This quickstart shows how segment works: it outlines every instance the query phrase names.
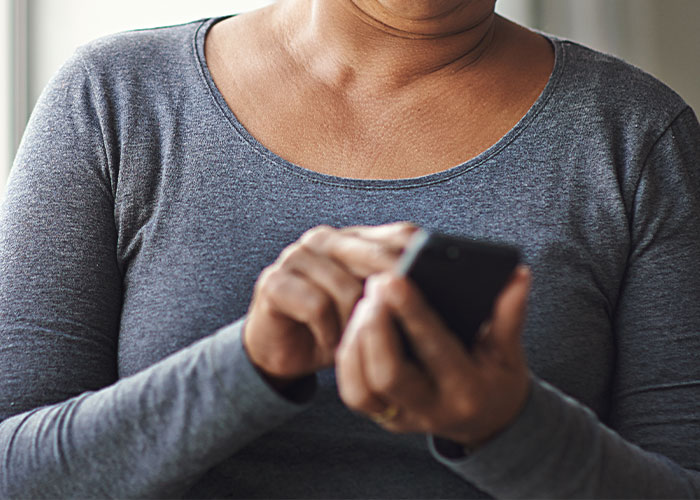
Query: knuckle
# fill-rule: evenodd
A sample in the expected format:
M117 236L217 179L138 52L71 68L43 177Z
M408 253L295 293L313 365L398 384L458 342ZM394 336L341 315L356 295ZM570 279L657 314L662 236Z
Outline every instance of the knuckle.
M335 230L331 227L327 225L319 225L305 232L302 236L299 241L302 246L310 248L320 248L331 236Z
M331 300L324 294L319 293L317 294L306 294L304 301L304 305L309 316L313 318L319 318L324 316L328 311L331 306Z
M470 397L467 395L462 395L459 397L455 398L453 403L454 411L458 419L465 421L471 420L475 415L480 405L478 401L474 397Z
M276 263L278 266L287 268L291 266L295 261L298 257L301 247L299 244L293 244L283 249L278 258Z
M284 274L278 266L274 265L264 269L260 275L258 282L259 289L268 295L275 295L281 292L284 285Z
M347 277L336 276L334 279L336 288L339 292L340 298L345 305L352 307L354 307L362 297L363 293L363 287L360 282L346 278Z
M375 243L373 242L369 248L368 257L374 261L378 263L386 263L393 262L396 258L396 254L392 252L389 248L379 243Z
M264 288L269 280L269 275L271 271L271 267L267 267L262 270L257 279L255 285L256 292Z

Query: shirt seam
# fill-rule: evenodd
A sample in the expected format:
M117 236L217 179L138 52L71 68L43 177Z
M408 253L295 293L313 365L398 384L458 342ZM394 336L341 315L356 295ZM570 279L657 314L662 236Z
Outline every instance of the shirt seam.
M94 82L92 74L83 54L78 53L77 56L85 72L88 79L90 90L90 94L93 101L91 105L95 112L95 117L97 120L100 137L100 152L105 165L107 169L107 173L109 181L109 189L105 189L110 196L112 204L115 205L116 199L116 190L117 180L113 178L112 171L112 166L107 151L105 128L99 115L97 107L95 105L98 101L94 88Z
M685 105L669 122L662 130L650 146L648 151L644 156L644 160L638 176L635 182L634 194L630 206L630 211L628 214L628 219L630 231L634 231L633 222L633 214L638 202L639 191L642 180L649 166L651 157L661 141L673 127L676 123L687 111L692 110L689 105Z

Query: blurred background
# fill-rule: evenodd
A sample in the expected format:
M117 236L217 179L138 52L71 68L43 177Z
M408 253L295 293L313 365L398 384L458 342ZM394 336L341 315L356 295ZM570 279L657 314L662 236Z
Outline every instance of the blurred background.
M105 34L131 29L175 24L211 16L217 16L254 9L269 4L272 0L105 0L0 0L0 191L0 200L16 149L36 99L51 76L79 45ZM617 55L653 74L680 93L696 111L700 110L700 0L497 0L497 10L504 16L531 27L578 41L599 50Z

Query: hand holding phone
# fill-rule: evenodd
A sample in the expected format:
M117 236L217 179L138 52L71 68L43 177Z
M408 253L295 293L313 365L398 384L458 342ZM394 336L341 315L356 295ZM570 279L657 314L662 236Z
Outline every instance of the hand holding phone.
M510 246L423 232L409 242L397 265L392 271L372 275L365 283L363 298L357 304L336 352L336 370L339 392L347 407L366 414L381 426L393 432L428 433L472 448L477 447L505 428L521 410L530 391L531 379L521 338L531 274L526 268L517 268L519 252ZM490 317L492 325L486 338L474 338L481 324ZM401 338L406 348L403 353L398 342Z

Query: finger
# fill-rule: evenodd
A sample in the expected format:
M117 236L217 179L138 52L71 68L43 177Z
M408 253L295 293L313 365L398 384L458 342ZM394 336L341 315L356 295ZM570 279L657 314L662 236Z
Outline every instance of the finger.
M281 266L295 273L308 279L329 295L334 304L340 323L339 327L343 331L357 302L361 298L363 291L363 283L338 263L324 255L312 253L309 249L299 245L292 245L283 251L278 261Z
M490 328L490 341L496 346L498 351L506 353L510 360L519 359L522 355L522 349L520 339L526 315L527 302L531 281L531 274L527 267L519 266L514 273L512 278L495 301Z
M371 297L377 294L401 324L407 335L419 360L436 381L457 371L468 373L469 370L474 370L474 365L458 337L448 329L440 317L425 300L419 290L405 278L396 276L390 273L382 273L370 278L365 287L365 297Z
M357 306L339 347L336 352L336 376L339 393L341 398L348 407L356 411L368 414L374 414L382 412L386 407L386 403L377 398L369 388L365 374L366 362L363 358L363 352L359 340L368 324L367 320L371 313L368 309L372 306L362 299Z
M300 238L299 243L314 253L326 255L334 259L359 279L364 279L375 273L393 268L400 255L400 251L377 240L366 239L348 232L344 232L325 226L319 226L308 231Z
M333 349L338 344L341 333L339 322L333 303L326 293L307 280L293 273L284 271L277 267L273 267L261 276L260 287L263 296L269 303L274 311L307 326L318 346L324 349Z
M360 237L369 240L381 242L397 252L401 252L406 246L419 228L418 226L410 222L403 221L375 226L352 226L341 229L342 232Z
M403 345L394 326L395 323L388 307L382 303L381 298L376 296L366 298L371 305L368 313L372 316L368 321L369 329L359 339L365 363L365 376L368 386L378 398L407 412L421 412L430 405L435 392L435 388L426 374L406 358Z

